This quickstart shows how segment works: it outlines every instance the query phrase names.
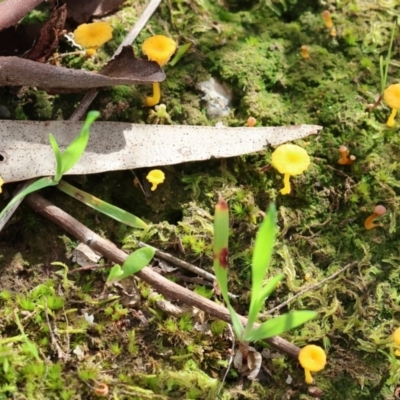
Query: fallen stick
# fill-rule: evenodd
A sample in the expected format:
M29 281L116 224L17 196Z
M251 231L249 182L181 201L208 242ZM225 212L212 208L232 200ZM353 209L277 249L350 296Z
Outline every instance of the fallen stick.
M42 197L37 194L31 194L25 198L25 202L40 214L62 228L77 239L84 243L111 261L122 265L127 256L127 254L121 250L113 243L101 237L71 216ZM196 307L215 317L225 321L231 323L231 318L229 312L226 308L211 301L163 277L155 272L150 267L146 267L136 274L139 278L146 282L167 298L181 301L188 305ZM295 358L298 356L300 349L296 346L278 336L265 339L265 341L279 351ZM239 315L241 322L245 325L248 319Z

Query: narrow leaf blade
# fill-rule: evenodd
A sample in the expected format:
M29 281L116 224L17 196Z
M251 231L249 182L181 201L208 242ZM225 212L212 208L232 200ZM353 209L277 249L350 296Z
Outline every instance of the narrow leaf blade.
M260 291L258 308L260 310L262 306L263 303L275 289L279 282L284 278L284 274L280 274L276 276L275 276L268 280L268 281L265 285Z
M0 215L0 220L1 220L6 212L16 203L20 200L22 199L29 194L46 187L51 186L57 184L49 177L44 177L34 182L27 187L16 195L7 205L1 212Z
M49 141L54 153L56 160L56 173L53 179L57 182L61 179L62 175L62 159L60 150L57 142L53 134L49 134Z
M238 339L241 340L241 338L243 334L244 331L242 322L240 320L238 315L229 303L227 306L230 313L233 327L233 329Z
M262 324L248 335L243 340L250 341L255 341L279 335L288 331L316 317L317 313L313 311L303 310L305 311L294 311L272 319L267 321Z
M262 288L262 283L267 271L271 259L276 232L276 212L275 205L271 204L268 210L267 214L259 228L256 236L252 261L252 294L248 317L249 321L247 330L250 330L258 315L262 300L261 296Z
M226 201L220 196L215 208L214 223L214 269L218 285L222 295L227 305L231 304L230 303L228 295L227 277L228 259L228 248L229 226L229 210Z
M58 189L80 201L90 207L120 222L132 227L140 229L146 229L148 226L144 221L132 214L120 208L115 206L87 193L71 185L63 180L61 180L57 186Z

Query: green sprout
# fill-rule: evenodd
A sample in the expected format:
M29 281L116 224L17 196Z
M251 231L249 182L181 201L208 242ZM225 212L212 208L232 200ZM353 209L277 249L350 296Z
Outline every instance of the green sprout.
M0 220L11 207L20 200L29 194L44 188L57 185L61 179L62 175L72 168L79 160L85 151L89 138L90 133L89 129L93 122L99 117L100 113L97 111L91 111L88 114L80 132L76 138L72 142L62 154L55 138L51 133L49 136L49 140L56 158L56 174L52 177L44 177L37 180L28 186L14 197L0 213Z
M119 281L128 277L138 272L148 265L153 258L155 253L155 249L151 247L145 247L137 250L130 254L125 260L122 267L117 264L112 267L106 282L109 285L114 282Z
M284 333L316 317L317 313L313 311L294 311L271 319L255 327L254 326L263 304L284 276L280 274L272 278L263 286L263 280L269 267L276 233L276 210L274 204L270 205L268 212L257 233L252 260L252 280L251 299L246 327L244 327L238 315L232 307L228 295L227 277L228 263L229 210L226 201L220 196L215 208L214 227L214 270L220 290L231 316L233 328L236 335L241 342L249 342L264 339Z

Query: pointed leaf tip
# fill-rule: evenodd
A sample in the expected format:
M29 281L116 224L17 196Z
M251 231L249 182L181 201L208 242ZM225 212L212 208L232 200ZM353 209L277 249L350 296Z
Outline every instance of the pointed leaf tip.
M228 205L226 201L225 201L221 195L219 195L218 201L216 207L216 209L223 211L228 210Z

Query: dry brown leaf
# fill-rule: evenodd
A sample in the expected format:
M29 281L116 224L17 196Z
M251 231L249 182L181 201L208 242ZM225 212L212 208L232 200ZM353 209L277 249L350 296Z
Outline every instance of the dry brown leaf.
M99 17L104 15L119 8L119 6L127 0L84 0L86 1L78 0L66 0L66 2L68 13L68 17L73 19L79 24L87 22L94 16Z
M16 57L0 57L0 86L33 86L47 90L51 89L53 93L58 92L79 91L94 88L118 85L126 85L139 84L164 81L165 77L164 73L157 63L135 58L132 47L126 45L123 50L115 59L111 60L101 72L97 73L81 70L70 69L36 62Z
M323 127L313 125L249 128L245 127L229 128L221 128L202 126L192 126L174 125L170 126L133 124L117 122L100 122L93 123L90 129L90 140L85 152L79 162L67 174L88 174L114 170L119 170L176 164L191 161L230 157L260 151L270 144L274 146L318 133ZM41 122L35 121L16 121L0 120L0 174L5 182L19 181L41 176L55 175L55 158L48 140L49 133L53 133L63 151L81 130L82 122L54 121Z
M240 374L246 375L249 380L254 380L258 375L261 367L262 361L262 357L260 353L255 350L256 349L248 345L248 351L247 355L246 360L243 360L243 355L240 346L236 352L234 357L233 364Z
M24 54L23 58L39 62L45 62L54 52L57 49L59 41L59 34L63 29L65 24L67 12L66 5L64 5L54 10L47 22L43 26L38 37L33 46L28 52Z

